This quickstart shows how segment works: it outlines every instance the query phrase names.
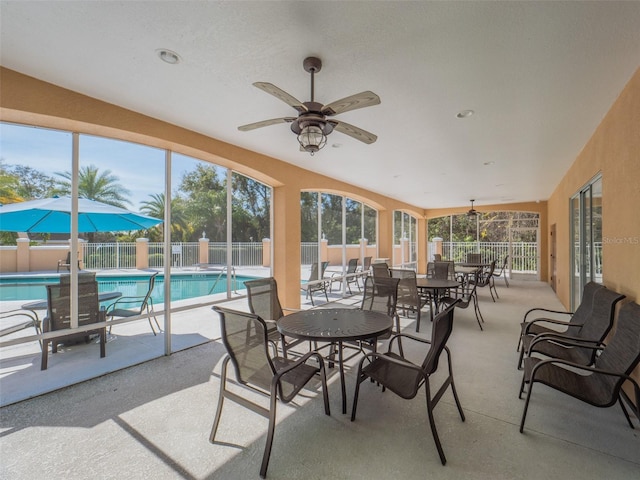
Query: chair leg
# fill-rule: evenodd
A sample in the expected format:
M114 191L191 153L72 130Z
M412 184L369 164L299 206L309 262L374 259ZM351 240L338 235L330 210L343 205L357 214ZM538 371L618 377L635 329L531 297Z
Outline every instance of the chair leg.
M41 365L41 370L46 370L48 366L48 349L49 341L47 340L43 340L42 350Z
M533 381L532 379L529 383L529 387L527 392L527 396L525 402L523 413L520 426L520 433L523 433L524 426L527 413L531 394L532 393L533 385ZM523 378L523 382L524 384L524 380Z
M618 401L626 418L629 425L632 429L636 429L635 428L632 422L625 406L624 405L623 401L621 396L619 394Z
M362 364L360 364L358 370L356 381L356 385L354 393L353 401L352 406L351 421L355 421L358 400L360 385L362 381L367 377L361 374L361 368Z
M213 443L215 439L215 435L220 421L223 404L225 398L224 393L226 386L226 376L227 368L230 357L226 357L223 363L220 378L220 389L219 393L218 404L215 416L214 421L210 435L209 441Z
M428 378L425 382L425 387L427 407L427 411L430 425L432 433L439 455L442 465L446 465L446 458L441 444L439 438L437 431L433 414L433 407L431 398L430 393L429 383Z
M100 330L100 357L103 358L106 356L106 327Z
M266 443L260 470L260 477L265 479L270 457L275 428L276 418L277 396L277 385L272 384L271 389L270 402L269 423Z

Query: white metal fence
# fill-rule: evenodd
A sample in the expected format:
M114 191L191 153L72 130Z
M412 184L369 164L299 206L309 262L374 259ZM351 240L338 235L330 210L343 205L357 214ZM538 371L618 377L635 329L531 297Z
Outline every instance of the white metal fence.
M112 243L85 243L83 258L84 268L104 270L115 269L136 269L136 243L130 242L114 242ZM263 242L233 242L232 247L233 266L263 266ZM198 242L172 242L171 247L171 266L176 267L189 267L200 263L200 246ZM164 242L149 242L149 268L164 268ZM208 263L213 264L226 264L226 242L209 242Z
M449 260L453 260L457 262L464 262L468 253L481 253L482 263L489 263L495 259L500 267L506 255L510 255L510 263L512 271L521 272L538 272L538 246L536 242L511 242L511 251L509 251L509 242L442 242L442 256ZM429 244L430 260L435 252L435 244L431 242Z

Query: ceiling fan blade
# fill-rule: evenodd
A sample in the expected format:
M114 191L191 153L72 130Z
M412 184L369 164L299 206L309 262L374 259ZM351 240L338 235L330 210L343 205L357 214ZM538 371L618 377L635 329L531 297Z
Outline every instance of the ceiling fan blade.
M342 133L350 136L364 143L368 144L372 144L377 140L377 136L371 133L359 128L344 122L334 120L330 120L329 123L333 125L334 129Z
M294 97L289 94L278 87L270 83L266 82L256 82L252 84L258 88L272 95L296 109L299 113L303 113L308 111L307 107L301 102Z
M290 123L297 119L294 117L284 117L282 118L277 118L273 119L265 120L258 122L237 127L239 131L247 131L272 125L282 123Z
M376 105L381 103L380 98L374 93L370 91L365 91L333 102L323 107L322 112L324 115L331 116L341 113L357 109Z

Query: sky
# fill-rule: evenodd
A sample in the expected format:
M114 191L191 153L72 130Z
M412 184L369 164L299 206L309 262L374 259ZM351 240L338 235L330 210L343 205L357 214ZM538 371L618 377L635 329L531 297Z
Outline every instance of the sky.
M81 135L79 145L80 166L95 165L102 171L108 169L130 193L127 198L132 202L126 207L133 211L138 211L142 202L150 199L149 195L162 193L164 189L164 170L165 154L164 150L133 143L88 135ZM72 151L72 134L68 132L6 123L0 123L0 158L5 166L12 165L27 165L55 178L59 178L55 173L71 171ZM174 173L172 177L172 189L175 190L184 173L194 169L199 160L177 154L172 154L172 165Z

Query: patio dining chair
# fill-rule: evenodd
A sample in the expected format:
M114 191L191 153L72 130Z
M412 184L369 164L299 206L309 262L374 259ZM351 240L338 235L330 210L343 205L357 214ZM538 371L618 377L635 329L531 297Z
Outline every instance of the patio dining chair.
M576 329L572 329L572 333L550 332L541 333L535 336L527 335L522 338L522 348L520 353L518 366L521 367L524 356L530 357L534 354L565 360L584 365L592 365L595 360L596 350L578 345L568 346L561 344L562 341L586 342L594 342L601 345L613 327L616 304L626 297L603 286L594 293L592 308L584 318L582 325Z
M374 278L383 277L389 278L391 277L389 269L389 266L385 263L372 263L371 266L372 273Z
M416 279L416 271L408 269L390 269L391 277L399 279L398 290L397 308L402 309L405 316L410 312L415 312L416 316L416 332L420 331L421 311L427 304L429 300L419 294Z
M272 277L268 277L243 282L247 289L247 296L250 312L259 316L263 319L267 328L267 335L275 350L277 352L276 344L281 343L281 347L284 357L287 358L287 349L304 342L300 340L287 339L278 332L277 327L277 321L284 316L284 311L279 300L276 280Z
M152 294L155 284L156 277L159 272L154 272L149 279L147 292L143 295L139 296L123 296L107 307L106 312L111 321L116 317L127 318L144 315L146 315L154 336L157 335L156 331L152 322L152 317L159 332L162 331L154 311ZM111 325L108 332L111 333Z
M634 302L628 302L620 308L615 332L609 343L605 345L595 341L589 347L585 347L585 342L561 341L568 347L578 345L582 348L593 348L595 361L591 367L566 360L554 358L545 360L533 357L526 357L524 364L524 374L519 395L520 399L526 384L528 389L519 431L523 432L528 408L535 383L540 383L596 407L606 408L619 403L630 427L634 427L623 401L633 406L636 417L640 419L640 387L635 379L629 375L640 364L640 305ZM634 403L622 386L627 381L633 389Z
M48 315L43 321L42 332L46 333L52 331L69 329L71 325L70 292L70 285L66 284L46 285L47 291ZM97 281L92 282L82 282L78 284L78 327L106 321L105 311L99 308ZM51 338L43 339L42 346L41 370L46 370L48 366L48 347L50 343L52 354L57 353L58 343L76 342L80 340L89 341L91 335L98 334L100 339L100 358L106 357L106 327L99 327L95 329L71 334L67 333Z
M318 373L321 383L325 414L330 416L330 411L324 362L321 355L312 351L295 360L279 357L270 357L268 351L268 336L266 323L257 315L214 306L213 308L220 316L222 340L227 353L222 363L220 378L220 388L217 408L210 436L210 442L215 444L215 437L220 421L224 400L228 399L269 419L268 431L260 471L260 477L265 479L267 471L275 430L277 400L288 404ZM227 389L227 373L229 362L234 366L237 385L269 398L269 408L264 407L238 394ZM313 364L306 363L311 357L315 358Z
M424 386L426 398L427 413L432 433L442 464L446 465L446 458L437 431L433 411L445 392L450 386L461 419L465 422L465 417L456 391L452 372L451 353L446 344L452 331L455 305L451 305L436 316L433 322L431 340L407 334L399 334L392 336L386 353L371 352L367 354L359 362L351 416L351 421L355 420L360 389L361 384L368 378L383 386L383 391L387 389L404 399L410 400L416 397L420 390ZM430 345L421 364L415 363L404 357L402 353L393 352L394 344L401 339L425 345ZM433 395L431 385L432 377L437 371L440 358L443 351L447 354L448 375L437 391Z
M470 279L470 281L476 281L478 287L489 287L489 290L494 303L498 297L499 298L495 285L494 278L493 274L495 270L496 262L497 261L493 260L488 268L481 270L481 275L480 275L474 279ZM495 297L493 296L495 291Z
M506 287L509 288L509 284L507 276L508 263L509 255L506 255L504 259L501 267L499 271L494 271L493 275L496 279L501 277L504 279Z
M69 272L71 265L71 251L67 252L66 258L63 260L58 260L57 267L57 273L59 273L61 268L66 268ZM80 268L80 260L78 260L78 268Z
M361 305L361 310L374 311L390 316L395 321L395 333L401 333L400 326L399 317L397 313L397 302L399 278L371 277L366 277L365 281L363 297ZM391 337L393 331L389 332L367 342L373 351L377 351L377 340L386 339ZM399 343L400 351L402 355L402 345Z
M439 299L440 305L448 306L455 304L456 308L465 309L472 305L473 306L476 319L481 331L483 331L482 323L484 323L484 319L481 313L477 296L477 288L478 284L477 279L480 274L477 270L473 277L469 279L469 281L461 284L460 288L454 289L452 293L447 294ZM475 279L475 281L470 281Z
M323 261L321 264L321 270L319 274L318 263L316 262L313 263L308 281L313 283L305 283L301 285L301 290L306 291L306 297L311 299L312 306L315 306L313 296L315 292L323 292L328 303L327 287L330 282L329 280L325 281L317 281L319 280L323 280L325 271L329 263L328 261Z

